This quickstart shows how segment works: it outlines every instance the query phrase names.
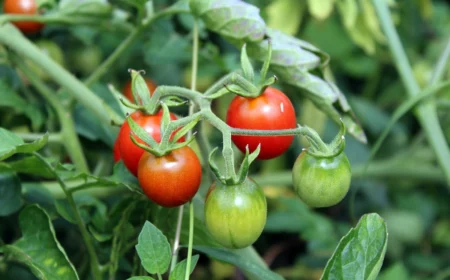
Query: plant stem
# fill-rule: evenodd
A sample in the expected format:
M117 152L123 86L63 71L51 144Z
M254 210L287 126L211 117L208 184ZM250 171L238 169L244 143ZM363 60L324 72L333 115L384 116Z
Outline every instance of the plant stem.
M184 205L181 205L179 208L178 216L177 221L175 237L173 245L172 257L170 271L174 271L173 270L177 264L178 256L179 245L181 232L183 213L184 209Z
M68 190L67 186L50 164L38 153L34 152L33 155L41 161L54 175L65 194L69 204L74 214L76 222L78 226L86 246L91 261L90 263L91 267L92 275L95 280L102 280L101 270L100 269L100 265L91 239L79 212L75 202L72 195Z
M24 140L24 141L29 142L37 140L41 138L46 134L43 133L17 133L15 134ZM49 133L48 143L62 143L63 141L61 133Z
M67 111L62 103L57 98L56 93L51 90L45 83L41 81L35 73L28 67L25 64L20 58L13 57L13 61L19 68L29 79L31 83L35 86L38 91L54 109L57 115L61 125L61 132L60 132L62 143L65 147L75 165L80 172L89 173L89 171L87 163L83 153L82 147L75 129L75 124L70 112Z
M415 79L410 65L399 37L395 29L386 1L372 0L382 27L387 37L387 41L389 45L396 66L407 92L410 97L419 94L420 89ZM448 186L450 187L450 151L439 123L438 117L435 109L435 105L431 102L426 102L419 105L417 109L416 114L421 125L427 136L427 138L435 153L439 163L445 174Z
M189 204L189 240L188 247L187 262L185 276L185 280L189 280L191 266L192 252L193 245L194 227L194 203L191 201Z
M439 82L445 74L445 71L448 70L447 66L449 61L450 53L450 38L449 38L445 47L435 66L432 76L427 86L431 86Z

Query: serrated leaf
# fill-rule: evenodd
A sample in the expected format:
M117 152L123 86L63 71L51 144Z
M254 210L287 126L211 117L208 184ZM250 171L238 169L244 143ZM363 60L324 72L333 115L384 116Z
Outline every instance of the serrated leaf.
M341 240L332 256L328 262L321 279L362 279L375 280L381 268L386 250L388 238L386 225L383 219L376 213L364 215L360 220L355 228L352 228Z
M3 128L0 128L0 139L3 139L0 142L0 160L3 160L17 153L31 153L36 151L40 149L47 143L48 139L48 134L46 134L41 138L30 143L25 143L20 137L9 131Z
M317 19L322 20L326 19L330 15L333 10L334 4L334 0L308 0L308 8L311 15Z
M38 108L37 104L30 103L30 102L24 99L19 95L10 87L8 85L4 80L0 80L0 107L7 107L12 108L15 112L19 113L23 113L31 121L33 129L37 129L42 125L44 121L44 117L42 113Z
M202 246L194 246L194 249L199 251L207 255L212 258L235 265L237 266L257 279L272 280L281 280L285 278L271 271L262 263L256 262L255 259L251 258L251 254L256 254L251 247L243 249L235 250L231 250L223 248L217 248Z
M187 262L187 259L186 259L182 261L178 263L177 263L173 271L170 273L169 280L184 280L185 278ZM191 259L190 275L192 273L198 261L199 257L199 255L193 255Z
M28 266L34 275L38 278L44 280L56 280L65 279L70 280L75 279L79 279L75 269L69 260L62 246L57 241L53 227L49 217L43 209L36 205L32 205L27 207L19 214L19 222L22 233L22 237L12 245L5 245L5 254L8 259L14 260Z
M265 24L262 18L260 17L258 8L243 1L235 0L191 0L189 4L192 12L203 20L207 28L212 30L230 39L237 40L241 40L245 42L254 42L262 40L265 30Z
M152 274L158 273L161 274L165 273L168 270L171 259L171 252L170 245L167 239L163 233L150 222L146 221L142 230L138 238L138 244L136 245L136 249L141 261L142 266L146 269L146 271Z
M21 192L21 185L20 181L18 177L11 169L0 166L0 216L7 216L15 212L21 208L23 203Z

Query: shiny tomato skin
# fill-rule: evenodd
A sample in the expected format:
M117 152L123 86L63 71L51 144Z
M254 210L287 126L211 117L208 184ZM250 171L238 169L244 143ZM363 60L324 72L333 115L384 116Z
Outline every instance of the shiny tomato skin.
M117 138L114 144L113 148L113 152L114 162L116 163L121 160L120 149L119 138Z
M5 0L3 6L3 10L5 14L16 14L29 15L33 15L38 13L38 8L36 0ZM35 33L41 30L44 26L43 24L38 22L24 21L13 22L13 24L23 32L26 33Z
M122 91L123 94L129 101L134 103L134 100L132 92L132 87L131 80L129 80L125 85ZM148 78L144 78L145 81L150 92L150 95L155 91L157 86L155 82Z
M127 121L125 121L121 127L119 134L119 149L122 160L127 168L133 175L137 176L138 172L138 165L140 158L145 151L133 143L130 137L131 129ZM135 111L137 112L132 113L130 117L139 125L145 129L154 139L155 141L160 142L161 140L161 132L160 128L162 117L162 111L161 111L154 115L147 115L139 111ZM171 120L175 120L177 119L175 115L170 113ZM184 141L184 137L179 140L180 142ZM141 144L144 141L137 139Z
M279 90L275 88L268 87L261 96L253 98L249 98L237 96L233 99L228 109L226 122L231 127L236 128L262 130L275 130L296 128L296 119L295 110L291 102L287 96ZM260 143L262 145L258 159L269 159L277 157L284 153L288 149L295 136L249 136L233 135L232 140L237 147L243 152L245 152L247 144L250 152L254 151Z
M236 249L248 247L258 239L264 228L267 216L267 203L262 188L255 183L252 179L246 177L246 180L240 184L227 186L220 182L215 182L210 188L206 196L205 209L205 224L208 230L215 240L223 246L229 248Z
M195 152L189 146L185 146L175 150L166 155L159 157L147 152L144 153L139 162L138 173L138 178L140 186L148 198L159 205L166 207L174 207L182 205L191 200L197 192L201 183L202 171L201 164Z
M351 181L351 167L348 159L344 152L334 157L328 158L316 157L304 150L295 161L292 172L294 189L297 194L303 202L309 206L318 208L323 207L330 207L342 201L349 189Z

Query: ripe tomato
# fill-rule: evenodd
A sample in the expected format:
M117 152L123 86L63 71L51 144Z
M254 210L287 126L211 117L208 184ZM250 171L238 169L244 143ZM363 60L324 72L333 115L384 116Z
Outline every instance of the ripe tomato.
M120 150L119 138L117 138L114 144L113 149L113 153L114 161L115 163L119 161L121 159Z
M18 14L33 15L37 13L38 6L37 5L36 0L5 0L3 6L3 10L5 14ZM34 33L39 31L43 28L43 24L38 22L22 21L13 22L13 24L23 32L26 33Z
M189 146L187 146L177 149L166 155L159 157L147 152L144 153L139 162L138 173L138 179L141 187L149 199L162 206L167 207L174 207L179 206L191 200L198 190L201 182L202 170L200 162L194 151Z
M249 246L255 242L261 234L266 223L267 211L266 199L262 189L252 179L247 178L242 184L228 186L216 181L210 188L206 196L205 211L205 224L211 234L217 242L226 247L235 249Z
M227 112L227 124L234 128L262 130L268 130L291 129L296 127L296 119L295 110L289 98L283 93L277 89L268 87L261 96L253 98L248 98L237 96L232 100ZM278 156L282 154L288 149L295 136L249 136L233 135L232 139L235 145L243 152L245 152L247 144L250 152L254 151L260 143L262 145L258 159L270 159Z
M130 79L125 85L122 92L123 94L129 101L134 103L134 97L133 99L131 80ZM150 92L150 95L155 91L157 86L153 81L148 78L144 78L145 81Z
M343 152L336 157L328 158L322 158L311 155L304 150L297 158L292 171L294 189L303 202L312 207L328 207L339 203L345 196L349 190L351 179L351 168L347 156Z
M138 172L138 164L141 157L144 152L144 150L137 146L133 143L130 137L131 129L127 121L125 121L121 127L119 134L119 148L121 157L125 165L131 173L137 176ZM160 142L161 140L161 132L160 128L162 117L162 111L161 111L155 115L147 115L139 111L137 111L131 114L131 118L139 125L143 128L153 137L155 141ZM171 120L177 120L176 116L170 113ZM179 140L180 142L184 141L184 137ZM136 139L141 143L143 143L140 139Z

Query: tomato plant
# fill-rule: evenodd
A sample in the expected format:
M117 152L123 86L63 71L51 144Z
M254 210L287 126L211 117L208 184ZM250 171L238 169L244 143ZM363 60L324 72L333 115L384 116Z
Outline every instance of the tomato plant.
M174 150L166 155L158 157L150 153L144 153L139 162L138 171L138 178L141 188L149 199L162 206L167 207L174 207L182 205L191 200L196 193L200 185L202 174L202 168L199 160L193 150L187 146Z
M228 185L224 184L219 181L214 183L210 188L206 196L205 209L205 224L211 234L217 242L226 247L235 249L247 247L254 243L262 233L266 221L267 211L266 199L262 190L251 178L247 178L244 182L236 185Z
M114 162L118 162L121 158L120 150L119 137L115 142L113 148L113 156Z
M134 100L132 92L132 87L131 80L124 85L122 92L123 94L129 101L134 102ZM157 86L151 79L147 78L145 78L145 82L151 94L155 91Z
M308 153L307 151L303 151L296 160L292 172L293 184L296 192L303 202L312 207L328 207L339 203L345 196L349 190L351 178L351 171L350 164L344 152L334 157L325 158L317 157Z
M36 0L5 0L3 4L3 9L4 13L10 14L14 14L33 15L38 13L38 6ZM12 23L17 26L22 32L27 33L34 33L40 31L44 26L42 23L30 21L17 21Z
M268 87L259 97L251 98L236 96L232 101L227 112L227 124L235 128L267 130L291 129L296 127L296 119L295 110L289 98L282 92L276 88ZM261 149L258 159L269 159L277 157L284 153L292 143L294 136L251 136L233 135L232 138L234 144L244 153L247 145L251 153L255 150L260 143Z
M144 152L144 150L134 144L130 138L131 132L130 125L126 122L124 122L120 130L118 138L120 155L125 165L132 174L136 176L138 175L138 167L139 161ZM157 142L161 141L161 127L162 111L161 111L154 115L148 115L138 111L131 114L131 118L140 126L146 130ZM170 114L171 120L176 120L177 118L174 114ZM180 142L184 140L184 138L180 138ZM141 142L143 141L137 140Z
M97 46L93 45L94 46L85 46L77 48L69 53L70 66L75 70L85 75L88 75L94 71L99 66L102 61L102 56L103 56L101 48Z
M43 40L43 39L35 42L36 46L40 49L43 54L49 57L54 61L59 64L63 66L65 65L65 56L60 46L54 42L49 40ZM44 80L49 80L50 78L49 74L47 73L46 69L43 69L34 63L30 61L28 63L29 67L31 67L33 71L35 71L40 78Z

